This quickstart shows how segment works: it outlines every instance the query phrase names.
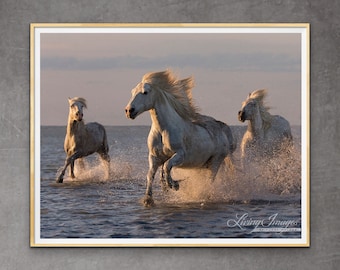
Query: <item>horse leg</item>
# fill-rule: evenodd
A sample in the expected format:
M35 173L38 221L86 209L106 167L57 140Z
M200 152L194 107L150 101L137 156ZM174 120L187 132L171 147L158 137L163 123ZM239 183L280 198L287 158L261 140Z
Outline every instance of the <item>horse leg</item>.
M65 162L64 168L63 169L56 181L58 183L63 183L63 180L65 172L69 164L68 162L68 158Z
M75 161L73 158L70 162L70 176L73 180L75 178L74 171L74 165Z
M162 188L163 191L167 191L167 183L165 178L165 174L164 165L163 163L161 170L161 176L160 181Z
M59 176L56 181L58 183L63 183L63 178L65 174L65 172L68 166L71 165L71 177L74 178L75 177L73 171L74 165L74 161L81 156L77 151L76 153L66 159L64 168ZM73 177L72 176L73 174Z
M104 127L102 127L104 135L101 148L97 152L100 156L105 165L107 174L107 177L105 178L109 179L110 177L110 157L108 153L109 153L109 147L108 145L106 131Z
M178 181L173 180L171 176L171 171L172 167L181 165L183 163L184 159L184 155L183 151L178 151L164 164L165 170L165 179L167 180L167 184L169 188L174 188L172 189L178 190L179 189L179 185Z
M63 169L56 181L58 183L63 183L63 179L67 168L71 163L71 161L70 157L68 157L65 162L64 168Z
M154 178L156 172L159 166L161 165L159 161L156 157L149 155L149 168L147 176L147 183L145 195L143 202L145 206L153 206L154 204L154 202L152 196L152 185Z

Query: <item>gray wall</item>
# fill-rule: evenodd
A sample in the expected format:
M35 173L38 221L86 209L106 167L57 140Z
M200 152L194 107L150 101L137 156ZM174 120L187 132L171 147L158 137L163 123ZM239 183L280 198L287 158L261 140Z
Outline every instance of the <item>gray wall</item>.
M0 269L155 269L310 269L337 269L340 262L339 203L340 144L337 136L340 132L340 127L336 111L340 102L340 52L340 18L338 13L340 9L340 2L335 0L321 1L274 0L270 1L261 0L227 1L220 0L198 1L191 0L183 1L166 0L112 1L107 0L85 1L1 0L0 5L0 184ZM252 22L309 22L311 26L311 248L29 248L29 70L29 24L33 22Z

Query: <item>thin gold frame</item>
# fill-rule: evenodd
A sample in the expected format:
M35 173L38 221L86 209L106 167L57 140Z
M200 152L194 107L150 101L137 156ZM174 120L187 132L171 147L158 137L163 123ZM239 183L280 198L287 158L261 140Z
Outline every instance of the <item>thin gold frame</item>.
M309 247L310 245L310 24L308 23L32 23L30 26L30 246L33 247L124 247ZM306 221L306 238L304 242L292 244L288 243L273 244L271 243L238 243L212 244L208 243L190 244L170 244L148 243L121 243L117 244L105 243L55 243L51 244L37 243L35 237L35 222L36 218L35 207L35 190L34 186L35 180L35 94L35 30L38 28L170 28L175 28L268 28L300 28L305 29L305 39L306 48L304 56L306 60L306 72L305 76L306 84L305 102L306 118L305 124L306 134L306 179Z

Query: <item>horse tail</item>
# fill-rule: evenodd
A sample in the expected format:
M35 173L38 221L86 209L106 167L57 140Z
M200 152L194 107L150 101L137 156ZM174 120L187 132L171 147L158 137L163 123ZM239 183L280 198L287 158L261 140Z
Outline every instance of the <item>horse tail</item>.
M103 149L105 152L106 153L110 152L109 151L109 147L107 137L106 129L103 127L104 136L103 141Z
M230 154L232 154L236 149L237 145L237 141L235 137L233 135L231 128L227 125L225 123L225 126L223 130L224 132L227 137L229 145L229 149L228 149Z
M229 149L231 154L236 150L237 144L237 139L233 136L231 132L230 133L230 138L228 138L228 140L232 140L232 142L230 144L230 149Z

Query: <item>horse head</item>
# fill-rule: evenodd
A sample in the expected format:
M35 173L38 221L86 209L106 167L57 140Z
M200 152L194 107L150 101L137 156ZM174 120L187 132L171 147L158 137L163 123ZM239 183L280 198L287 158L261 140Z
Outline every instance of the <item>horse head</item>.
M251 120L255 114L258 109L258 104L256 100L251 98L248 98L247 100L242 103L242 105L241 109L238 113L238 117L239 121L244 122L247 120Z
M242 104L241 110L238 113L238 117L239 121L243 122L247 120L252 120L260 111L262 116L269 108L269 107L264 106L263 101L267 94L267 92L264 88L259 90L253 91L253 92L249 94L247 98Z
M86 108L86 99L76 97L71 99L71 98L68 99L70 107L69 116L73 121L82 121L83 119L83 108Z
M140 82L131 92L132 96L130 100L125 109L125 111L127 118L134 119L140 114L153 108L154 106L154 102L156 93L155 92L151 85L152 84Z

